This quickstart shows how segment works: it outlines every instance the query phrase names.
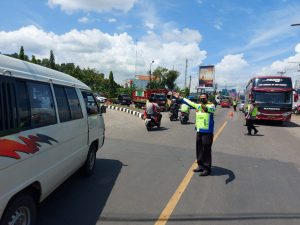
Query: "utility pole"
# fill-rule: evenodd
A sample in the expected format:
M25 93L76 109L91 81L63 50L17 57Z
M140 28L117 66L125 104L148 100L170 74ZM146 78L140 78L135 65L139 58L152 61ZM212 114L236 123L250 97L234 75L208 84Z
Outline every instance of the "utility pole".
M152 80L151 75L151 69L152 65L154 62L154 60L152 60L150 64L150 67L149 76L150 74L149 79L149 89L151 89L151 78Z
M135 45L135 77L137 74L137 40L136 38Z
M186 63L185 72L185 86L184 86L186 90L187 86L187 71L188 63L188 59L186 59Z
M189 94L190 96L191 83L191 76L190 74L189 87Z

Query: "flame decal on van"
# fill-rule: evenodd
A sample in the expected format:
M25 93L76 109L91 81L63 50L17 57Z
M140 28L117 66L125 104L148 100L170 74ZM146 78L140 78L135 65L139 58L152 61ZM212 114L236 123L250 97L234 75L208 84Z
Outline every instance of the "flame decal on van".
M33 154L40 150L41 145L38 143L46 143L50 145L52 145L51 141L54 142L58 143L58 141L48 136L41 134L36 134L36 136L34 135L29 135L28 138L21 136L19 136L19 138L24 144L14 140L6 139L0 139L0 156L12 158L16 159L20 159L21 158L19 154L16 152L22 152L28 154Z

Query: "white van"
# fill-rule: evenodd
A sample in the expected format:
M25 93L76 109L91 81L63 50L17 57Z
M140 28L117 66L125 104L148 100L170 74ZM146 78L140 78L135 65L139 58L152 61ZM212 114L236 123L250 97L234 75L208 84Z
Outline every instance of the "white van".
M101 112L94 96L88 86L69 75L33 64L5 56L0 54L0 182L0 225L12 225L17 224L34 225L36 217L36 210L38 203L42 201L57 187L79 168L87 175L91 174L94 170L97 150L103 145L105 137L105 126Z

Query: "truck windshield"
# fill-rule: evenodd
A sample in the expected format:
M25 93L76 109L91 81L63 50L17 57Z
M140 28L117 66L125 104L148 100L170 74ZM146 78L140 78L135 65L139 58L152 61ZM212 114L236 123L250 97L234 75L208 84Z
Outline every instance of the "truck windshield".
M278 104L291 104L292 102L292 92L271 92L273 93L265 92L254 92L255 100L257 103L261 103Z

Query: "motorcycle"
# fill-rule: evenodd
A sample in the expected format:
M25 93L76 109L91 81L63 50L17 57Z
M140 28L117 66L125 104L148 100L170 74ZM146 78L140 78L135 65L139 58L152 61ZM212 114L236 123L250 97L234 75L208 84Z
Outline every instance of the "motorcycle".
M178 110L170 110L169 115L170 122L171 121L176 120L177 122L178 118Z
M153 115L147 114L146 113L145 124L147 131L150 131L153 127L157 126L155 127L160 128L161 122L161 116L162 118L161 114L157 114L155 117Z
M184 112L181 112L180 115L179 119L180 119L181 124L186 124L189 120L189 114Z
M293 113L296 114L300 114L300 104L299 104L293 107Z

